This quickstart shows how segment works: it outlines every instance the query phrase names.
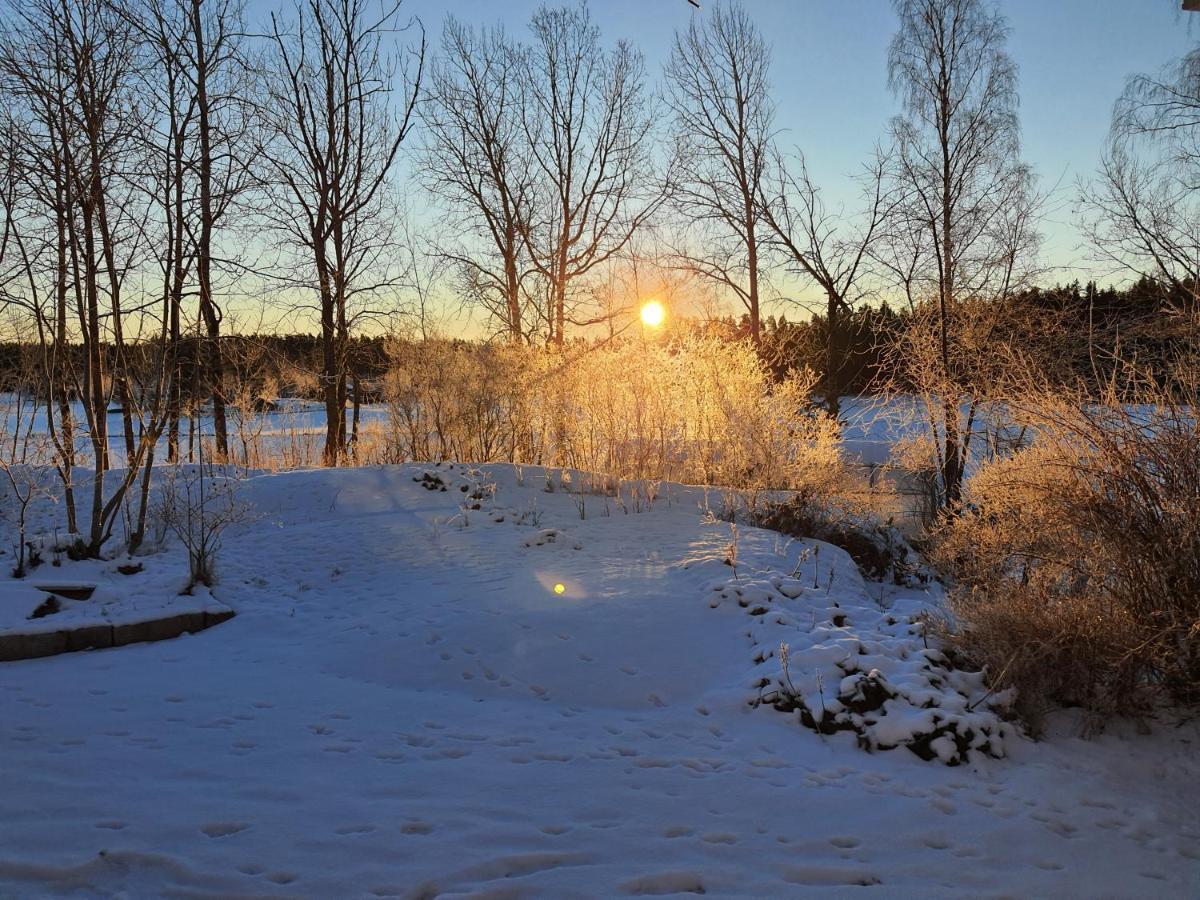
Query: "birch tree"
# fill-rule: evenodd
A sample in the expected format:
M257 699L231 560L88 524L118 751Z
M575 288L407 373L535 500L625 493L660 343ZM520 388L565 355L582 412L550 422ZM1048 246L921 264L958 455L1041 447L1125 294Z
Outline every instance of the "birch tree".
M1033 241L1031 175L1019 158L1017 72L1006 49L1008 27L1000 12L983 0L894 0L900 25L888 52L889 84L903 105L891 128L896 146L893 178L906 201L896 210L902 221L894 231L908 243L895 256L911 264L908 289L932 297L937 309L936 383L929 386L930 424L938 442L937 457L943 505L953 508L959 501L976 403L970 398L962 409L966 387L955 378L953 321L956 306L962 298L1000 298L1019 283L1020 266Z
M674 114L676 164L671 186L673 202L679 212L701 229L697 241L705 250L680 250L681 266L733 294L746 309L753 342L759 344L764 269L764 230L759 203L771 158L774 115L769 83L770 49L743 7L716 3L704 19L693 19L686 30L676 34L666 71L667 95Z

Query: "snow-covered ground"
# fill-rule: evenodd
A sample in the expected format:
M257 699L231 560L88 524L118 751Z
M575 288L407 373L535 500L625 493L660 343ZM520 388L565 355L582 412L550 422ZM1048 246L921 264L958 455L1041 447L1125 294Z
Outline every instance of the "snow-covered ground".
M543 471L497 466L464 478L462 468L402 467L257 475L239 488L256 515L225 535L215 598L239 611L229 623L179 639L0 665L0 897L150 897L595 897L690 892L749 898L872 892L878 896L1195 896L1200 880L1200 728L1164 721L1143 736L1122 725L1091 741L1077 737L1065 716L1039 744L1013 732L954 767L899 749L866 753L853 729L822 736L800 724L798 715L747 702L780 677L778 642L789 643L789 676L809 702L845 718L831 673L854 656L892 685L884 729L866 727L875 747L898 742L940 710L995 726L977 684L962 672L941 678L910 618L938 598L936 591L865 584L843 552L747 527L737 530L705 516L703 489L672 487L647 510L588 495L546 491ZM116 575L117 561L62 564L55 578L95 582L136 602L174 595L186 578L180 549L146 557L140 574Z

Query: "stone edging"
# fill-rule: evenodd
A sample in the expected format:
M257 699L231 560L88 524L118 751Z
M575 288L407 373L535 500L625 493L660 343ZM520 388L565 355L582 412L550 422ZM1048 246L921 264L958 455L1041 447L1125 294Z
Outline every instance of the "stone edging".
M195 611L147 621L110 625L89 625L67 630L0 635L0 662L37 658L83 650L115 647L133 643L164 640L174 638L184 633L195 633L226 621L236 615L233 610Z

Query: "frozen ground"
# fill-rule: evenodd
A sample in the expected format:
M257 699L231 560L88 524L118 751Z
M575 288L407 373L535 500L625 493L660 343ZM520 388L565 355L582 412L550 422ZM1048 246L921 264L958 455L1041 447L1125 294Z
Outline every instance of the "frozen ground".
M216 597L240 613L228 624L172 641L0 665L0 897L592 897L699 892L720 896L1106 896L1189 897L1200 883L1200 741L1195 724L1158 723L1148 737L1123 728L1084 742L1064 719L1041 744L1009 734L1000 760L975 752L957 768L922 760L906 749L864 753L850 731L821 737L787 714L747 704L756 673L778 673L773 658L756 667L753 657L791 640L790 667L802 693L843 642L870 647L870 661L909 693L917 639L906 629L908 616L936 598L921 591L864 584L841 552L742 528L737 543L737 579L728 565L730 527L703 518L704 492L676 487L640 514L588 495L583 521L571 494L545 492L542 471L488 468L499 490L462 518L461 470L437 472L448 490L416 482L427 467L300 472L251 478L241 487L257 518L226 536ZM65 565L54 573L146 599L178 591L185 565L176 548L145 559L141 575L117 576L116 561ZM736 600L742 586L773 611L757 615Z

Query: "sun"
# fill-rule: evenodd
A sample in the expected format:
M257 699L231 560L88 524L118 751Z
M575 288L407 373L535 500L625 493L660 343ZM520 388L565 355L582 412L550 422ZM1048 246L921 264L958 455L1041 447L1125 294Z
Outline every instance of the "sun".
M657 327L663 324L666 316L666 311L662 303L655 300L651 300L642 305L640 312L641 319L644 324L651 327Z

